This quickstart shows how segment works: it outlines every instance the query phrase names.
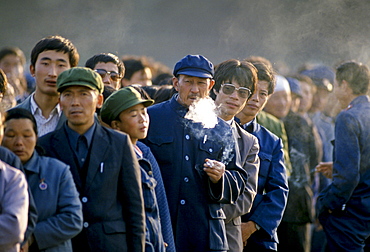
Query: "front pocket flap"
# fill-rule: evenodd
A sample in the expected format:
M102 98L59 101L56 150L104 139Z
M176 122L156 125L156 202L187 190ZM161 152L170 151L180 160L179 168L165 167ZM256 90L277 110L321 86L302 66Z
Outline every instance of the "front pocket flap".
M163 144L173 143L172 142L174 141L173 136L148 136L148 141L159 146Z

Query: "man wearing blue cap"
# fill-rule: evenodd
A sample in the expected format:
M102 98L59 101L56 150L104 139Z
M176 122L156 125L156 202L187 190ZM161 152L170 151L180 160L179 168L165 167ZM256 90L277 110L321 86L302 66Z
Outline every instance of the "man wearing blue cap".
M224 214L220 203L233 203L244 190L247 175L243 169L236 167L235 160L223 163L218 161L225 159L226 147L229 146L232 154L234 150L234 141L230 126L219 118L214 128L206 128L201 124L184 118L190 106L200 99L208 98L208 94L214 83L213 77L214 73L213 63L201 55L187 55L175 64L173 75L173 84L178 93L169 100L149 107L150 123L148 134L145 142L151 149L159 164L167 194L177 251L191 251L195 252L214 251L228 251L228 245L225 233Z
M141 184L140 168L129 137L125 134L101 126L95 119L95 109L101 107L103 102L102 90L104 86L101 76L96 72L88 68L80 67L75 67L61 73L57 80L57 89L60 94L60 105L67 119L66 123L60 128L46 135L39 139L39 145L45 149L47 155L58 159L69 165L83 206L84 227L80 234L72 239L73 251L144 251L145 229L145 220Z

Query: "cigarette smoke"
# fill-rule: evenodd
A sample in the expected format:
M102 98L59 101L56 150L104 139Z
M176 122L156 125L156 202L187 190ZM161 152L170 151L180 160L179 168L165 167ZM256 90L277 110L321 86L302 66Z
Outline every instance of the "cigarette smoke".
M231 131L227 129L226 131L219 134L219 131L215 131L209 130L215 128L218 123L218 118L217 114L218 108L210 97L206 97L198 100L193 103L189 108L189 110L184 118L189 120L194 123L185 122L185 126L191 129L192 133L196 139L202 140L204 144L208 140L210 140L223 144L223 152L221 157L219 161L226 165L232 160L234 156L235 141L226 141L224 140L232 138ZM198 127L201 125L203 127Z
M197 123L201 123L202 124L204 128L214 128L217 123L217 121L216 106L214 102L210 97L206 97L206 98L199 99L192 104L189 108L188 112L185 116L185 118L193 121Z

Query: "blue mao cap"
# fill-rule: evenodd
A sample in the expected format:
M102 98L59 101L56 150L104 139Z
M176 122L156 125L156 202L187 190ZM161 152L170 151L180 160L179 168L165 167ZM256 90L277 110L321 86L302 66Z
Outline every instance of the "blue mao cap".
M179 61L176 64L173 71L174 76L176 77L181 74L191 76L203 78L213 78L214 72L214 67L212 63L208 59L201 55L187 55Z
M296 79L291 77L286 77L286 78L288 81L290 88L291 92L302 98L302 91L300 85L299 80Z
M305 75L311 78L315 85L320 88L324 88L328 90L328 91L332 91L335 78L335 71L331 68L327 66L323 65L319 65L309 69L307 69L300 72L300 74Z

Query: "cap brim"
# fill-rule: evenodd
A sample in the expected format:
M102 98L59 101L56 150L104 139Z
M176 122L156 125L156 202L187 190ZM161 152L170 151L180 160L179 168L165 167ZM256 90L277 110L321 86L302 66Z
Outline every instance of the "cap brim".
M92 90L95 90L100 91L96 88L93 88L91 83L81 82L80 82L76 81L78 82L73 82L64 84L56 89L58 90L56 91L61 92L67 88L73 86L83 86L88 88Z
M210 73L206 72L198 71L192 71L186 70L188 71L184 70L186 71L179 71L178 70L177 75L183 74L181 75L186 75L195 77L204 78L213 78L213 77Z

